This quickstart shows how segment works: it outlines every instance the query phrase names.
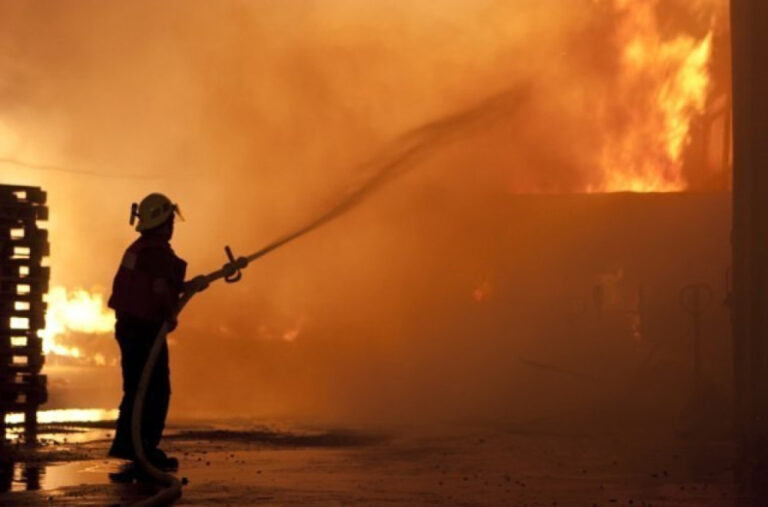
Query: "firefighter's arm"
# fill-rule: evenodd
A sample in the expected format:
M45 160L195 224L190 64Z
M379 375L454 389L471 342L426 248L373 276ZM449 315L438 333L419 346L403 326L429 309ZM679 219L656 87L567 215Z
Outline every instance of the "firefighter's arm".
M201 292L208 288L210 284L208 276L203 275L199 275L183 283L182 293L186 294L191 293ZM238 272L239 268L238 265L233 262L225 265L222 272L224 277L228 277L233 275ZM244 259L241 258L237 261L244 260Z
M206 289L209 285L208 281L204 275L199 275L183 283L183 293L191 293L200 292Z

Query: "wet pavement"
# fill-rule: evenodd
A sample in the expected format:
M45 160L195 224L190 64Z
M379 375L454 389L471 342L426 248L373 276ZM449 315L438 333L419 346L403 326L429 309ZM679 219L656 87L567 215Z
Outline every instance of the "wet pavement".
M188 480L178 505L340 505L563 505L702 506L739 505L738 488L734 485L733 446L726 441L693 442L650 435L616 436L539 434L505 429L464 428L445 431L394 430L370 432L330 430L276 430L245 426L237 428L175 427L165 440L165 450L181 459L178 475ZM114 505L131 503L153 493L153 485L134 482L123 473L125 462L105 458L109 431L88 429L89 438L55 437L37 451L18 452L16 462L5 468L0 504Z

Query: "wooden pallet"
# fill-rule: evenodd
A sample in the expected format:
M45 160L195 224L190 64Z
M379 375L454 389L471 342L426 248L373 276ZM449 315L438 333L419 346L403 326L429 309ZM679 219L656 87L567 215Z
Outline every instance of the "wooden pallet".
M45 317L46 305L43 298L48 291L50 269L41 265L42 260L50 254L48 231L39 227L37 222L48 219L47 194L38 187L0 185L0 439L5 440L5 415L12 412L25 413L25 441L30 444L37 441L37 410L47 399L46 376L40 373L45 360L39 331L45 328Z

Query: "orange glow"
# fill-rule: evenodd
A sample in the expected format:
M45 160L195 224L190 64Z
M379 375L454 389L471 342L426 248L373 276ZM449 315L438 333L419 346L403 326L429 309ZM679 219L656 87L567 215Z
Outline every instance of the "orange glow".
M75 10L61 2L39 2L40 7L0 8L0 49L0 67L10 80L0 118L0 171L3 183L35 185L47 191L50 282L46 328L40 331L52 407L109 407L120 399L120 348L114 336L115 315L107 306L111 283L126 249L138 235L129 224L130 206L152 191L165 193L184 208L187 222L177 224L170 245L188 263L187 278L222 267L225 244L244 256L323 216L372 180L378 186L354 201L348 214L250 264L239 284L214 283L186 307L169 339L175 414L326 416L346 424L358 418L440 417L498 414L528 422L545 413L567 413L588 391L559 373L520 366L519 357L530 357L605 380L606 392L634 369L630 359L656 346L665 365L688 364L660 347L683 348L688 321L675 299L678 288L700 279L717 285L730 261L727 245L726 195L687 196L684 191L719 190L731 169L717 157L718 145L732 144L728 54L727 0L550 0L539 2L391 2L385 10L378 3L329 0L307 9L285 8L278 2L170 3L96 2ZM706 129L718 103L725 112L716 129ZM695 166L712 143L712 168ZM647 299L639 312L637 289L643 285ZM595 392L595 404L614 395Z
M685 34L668 39L662 37L655 12L658 3L654 0L614 0L614 7L623 15L619 35L623 49L620 58L618 95L632 105L633 111L622 128L608 133L599 158L603 177L600 184L588 189L593 192L631 191L636 192L665 192L686 190L688 184L683 174L683 153L690 140L691 121L704 112L710 82L709 63L712 47L712 29L700 40Z
M118 410L114 409L56 409L50 410L37 411L37 421L42 424L61 423L88 422L94 422L116 420L118 415ZM24 422L24 413L12 413L5 416L5 423L10 425L21 424Z
M89 292L83 289L69 291L63 287L54 287L48 294L48 309L46 313L46 329L42 332L44 353L78 358L82 356L82 352L79 348L67 346L62 339L70 332L76 332L93 334L110 332L114 329L115 319L113 312L106 307L103 295L98 292Z

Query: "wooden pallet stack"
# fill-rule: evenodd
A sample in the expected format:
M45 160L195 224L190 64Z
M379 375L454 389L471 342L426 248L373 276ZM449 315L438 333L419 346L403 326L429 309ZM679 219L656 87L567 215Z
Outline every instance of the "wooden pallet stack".
M5 441L5 415L9 413L23 413L25 417L24 438L27 443L34 443L37 439L37 411L39 406L47 401L46 376L40 374L44 361L42 340L38 332L44 328L46 304L43 299L48 290L50 269L41 265L43 258L49 255L48 231L38 227L38 221L47 221L46 193L37 187L0 185L0 440Z

